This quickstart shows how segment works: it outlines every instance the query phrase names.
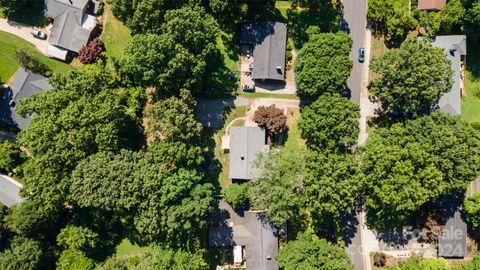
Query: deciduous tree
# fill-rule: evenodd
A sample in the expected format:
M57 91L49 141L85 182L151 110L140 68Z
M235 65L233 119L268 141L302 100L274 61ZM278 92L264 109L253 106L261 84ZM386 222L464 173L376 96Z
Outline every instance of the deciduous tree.
M83 46L82 47L79 52L79 59L81 63L86 64L90 64L94 63L100 59L105 48L104 43L97 37L89 42L87 45Z
M464 208L466 213L466 217L469 223L475 228L479 228L480 226L480 194L476 194L474 195L466 198L464 204Z
M351 146L355 144L359 133L359 125L360 111L359 106L346 99L336 95L330 95L326 94L321 96L314 102L304 108L301 119L299 123L299 127L301 131L302 137L306 139L309 147L316 149L337 151L344 152L348 152Z
M286 124L286 120L287 118L282 109L276 108L274 104L270 106L261 106L254 112L254 116L253 120L260 126L265 127L268 135L272 138L281 133L282 133L285 128Z
M299 233L296 240L288 242L279 252L276 258L280 267L285 270L306 270L310 269L329 270L354 270L345 251L342 247L332 244L323 239L320 239L314 234L312 230L307 230L307 231Z
M223 194L226 201L235 209L244 209L249 205L250 193L250 185L248 184L232 184L232 185L226 188L222 189L222 194Z
M44 262L42 262L44 255L42 248L39 242L28 238L20 237L14 237L9 243L7 248L0 253L0 269L23 270L27 270L44 269L45 265L41 264Z
M442 94L450 91L453 82L451 64L444 54L443 50L439 48L435 48L425 40L418 41L412 37L403 42L399 49L395 49L388 52L384 55L373 59L370 66L373 71L377 73L380 77L371 82L368 88L380 101L385 112L392 112L398 114L412 116L425 114L431 112L437 104Z
M351 71L353 64L349 58L349 54L352 47L352 39L345 33L340 32L336 33L330 33L314 34L310 36L309 40L300 51L294 67L295 73L295 78L297 87L305 97L314 99L324 93L337 93L342 89L346 87L346 83Z
M20 150L18 146L8 141L4 141L4 142L0 144L0 171L6 172L10 172L12 171L17 167L25 160L26 156Z

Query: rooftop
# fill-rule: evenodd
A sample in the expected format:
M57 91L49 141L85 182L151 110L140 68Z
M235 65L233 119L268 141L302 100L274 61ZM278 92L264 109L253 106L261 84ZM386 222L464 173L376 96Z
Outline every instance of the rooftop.
M20 197L19 192L22 187L23 186L13 179L5 175L0 175L0 203L8 207L15 205L20 204L24 199Z
M22 99L29 98L35 94L51 89L52 87L48 82L47 78L41 75L33 73L30 71L20 67L15 74L9 90L5 91L4 95L0 100L0 121L10 125L18 127L20 129L26 129L32 118L31 116L27 116L23 117L14 111L16 107ZM11 100L14 103L10 104Z
M246 250L246 268L258 270L278 270L278 265L274 258L278 252L278 238L277 231L274 226L265 219L265 212L261 211L246 211L240 214L234 211L230 205L223 200L219 200L213 216L213 221L209 229L209 246L222 247L245 246Z
M241 43L253 45L253 66L252 79L284 80L285 72L285 55L287 35L287 29L285 24L283 23L271 21L265 22L250 22L242 24L241 35Z
M418 2L417 9L420 10L442 10L446 4L446 0L419 0Z
M267 151L268 147L265 143L266 137L265 130L259 127L230 127L230 179L236 179L247 180L251 179L254 173L254 165L253 163L259 153L263 151Z
M434 47L442 48L445 54L450 61L454 72L453 75L453 79L454 79L451 91L444 94L440 99L438 104L440 111L454 115L459 115L461 112L461 89L463 86L462 79L461 56L465 56L467 52L466 43L466 35L448 35L446 36L436 36L431 42Z

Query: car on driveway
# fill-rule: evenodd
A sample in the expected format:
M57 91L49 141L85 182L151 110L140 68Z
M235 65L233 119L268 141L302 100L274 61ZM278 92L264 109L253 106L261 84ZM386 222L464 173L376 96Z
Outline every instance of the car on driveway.
M254 85L244 84L243 83L242 90L245 92L255 92L255 87Z
M31 32L30 33L36 38L44 40L48 37L47 36L45 32L37 30L31 30Z
M365 50L362 46L359 50L359 53L358 60L361 64L362 63L365 61Z

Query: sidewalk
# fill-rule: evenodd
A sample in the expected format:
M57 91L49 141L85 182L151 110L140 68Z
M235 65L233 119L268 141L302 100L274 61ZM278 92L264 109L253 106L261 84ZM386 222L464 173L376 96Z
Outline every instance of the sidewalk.
M31 26L23 25L19 23L5 19L0 19L0 30L5 32L10 33L25 40L30 43L31 43L44 55L48 46L47 40L41 40L36 38L31 35L30 30L36 29L44 31L48 33L45 29L41 29L37 28Z

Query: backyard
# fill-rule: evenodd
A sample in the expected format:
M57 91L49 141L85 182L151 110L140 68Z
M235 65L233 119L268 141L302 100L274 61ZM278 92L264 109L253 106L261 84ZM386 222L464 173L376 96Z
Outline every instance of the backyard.
M63 73L73 68L67 64L49 58L37 51L34 45L14 35L1 31L0 32L0 63L2 63L0 66L0 81L7 82L11 76L15 73L19 66L19 62L15 57L15 51L19 49L32 53L36 57L44 64L50 68L54 73Z
M111 10L110 5L106 4L104 11L104 27L102 35L100 37L103 42L104 42L106 50L105 54L109 59L119 57L123 53L123 49L125 45L131 38L131 33L130 29L121 22L115 18Z
M480 48L474 42L468 41L467 46L467 58L466 87L467 96L462 99L461 116L463 119L472 122L480 122Z
M306 147L305 140L301 138L301 134L298 127L298 123L300 119L301 114L300 113L300 109L296 109L290 108L287 112L287 125L288 129L287 138L284 144L285 150L293 152L297 151L300 149L305 149Z

